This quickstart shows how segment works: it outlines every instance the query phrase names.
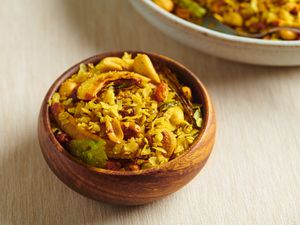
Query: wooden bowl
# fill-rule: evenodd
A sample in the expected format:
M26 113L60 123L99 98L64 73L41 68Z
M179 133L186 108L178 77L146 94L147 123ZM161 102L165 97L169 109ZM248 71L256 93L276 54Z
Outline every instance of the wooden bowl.
M158 167L137 171L114 171L92 167L79 162L65 149L59 143L51 131L48 101L61 84L66 79L78 71L80 63L97 63L102 59L109 56L122 56L123 52L106 53L94 56L83 61L73 66L59 77L49 89L43 101L40 111L38 123L38 135L39 141L43 155L50 168L57 176L57 177L69 187L79 193L93 199L110 203L128 205L138 205L148 203L164 197L178 190L194 178L205 164L211 152L215 140L216 126L214 110L209 96L203 85L195 75L182 65L170 59L160 55L144 52L126 51L134 56L138 53L145 53L150 57L154 65L158 64L162 64L166 66L177 75L180 82L190 87L192 90L194 98L203 105L203 127L201 132L192 145L185 153L165 164Z

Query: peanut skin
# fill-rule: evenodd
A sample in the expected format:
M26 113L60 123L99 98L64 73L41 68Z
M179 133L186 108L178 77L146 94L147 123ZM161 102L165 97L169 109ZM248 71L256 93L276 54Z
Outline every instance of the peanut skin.
M168 96L168 85L166 83L162 82L161 83L157 85L154 95L155 100L159 102L164 102Z

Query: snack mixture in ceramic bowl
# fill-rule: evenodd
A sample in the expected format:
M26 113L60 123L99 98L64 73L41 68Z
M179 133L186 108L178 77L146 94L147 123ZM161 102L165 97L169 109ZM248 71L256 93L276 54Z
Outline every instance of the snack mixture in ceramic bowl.
M241 62L259 65L286 66L291 66L300 65L300 42L299 38L300 20L300 2L289 0L278 1L262 0L247 0L243 1L231 0L153 0L130 0L132 4L141 15L152 24L170 37L190 47L221 58ZM265 31L274 28L278 29L278 27L285 27L284 30L274 32L265 36ZM264 32L263 39L254 38L250 35L256 35ZM289 30L285 29L289 26Z
M300 0L247 0L243 1L233 0L154 0L152 1L165 10L172 13L177 16L191 22L202 25L207 16L212 16L225 25L235 29L237 34L254 34L266 32L270 29L278 27L289 27L300 28ZM262 38L269 40L299 40L300 36L298 33L288 30L282 30L262 36Z

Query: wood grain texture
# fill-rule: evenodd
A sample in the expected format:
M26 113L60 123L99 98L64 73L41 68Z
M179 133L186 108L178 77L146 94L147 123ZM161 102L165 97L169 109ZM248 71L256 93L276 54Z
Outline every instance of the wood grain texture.
M0 185L1 189L0 202L0 225L19 224L67 224L78 225L105 224L122 225L126 224L159 225L237 224L292 225L300 223L300 131L300 67L284 68L258 67L234 63L211 57L186 47L168 38L150 25L134 11L126 0L44 0L2 0L0 6L0 74L1 78L0 85ZM107 205L85 198L70 190L55 177L48 168L40 152L36 132L38 113L43 97L53 81L75 62L100 52L124 49L135 49L157 52L171 57L184 64L198 75L207 87L215 105L218 123L217 141L212 154L205 167L191 183L178 192L164 199L142 207L122 207Z
M215 142L216 128L216 122L214 110L209 95L203 85L191 71L176 62L161 55L145 52L127 51L134 58L139 53L143 53L149 56L155 68L165 68L182 80L181 84L191 87L194 99L196 99L198 104L202 104L203 120L203 128L191 147L183 154L179 157L162 166L146 170L132 171L119 171L105 170L89 166L79 163L59 143L51 131L49 102L54 93L66 79L78 72L80 63L97 65L102 59L108 57L122 57L125 52L109 52L94 56L87 59L70 68L56 80L47 93L43 101L40 112L38 122L38 136L43 155L49 166L59 179L72 189L90 198L104 202L125 205L141 205L155 201L167 196L180 189L194 178L204 166L207 161Z

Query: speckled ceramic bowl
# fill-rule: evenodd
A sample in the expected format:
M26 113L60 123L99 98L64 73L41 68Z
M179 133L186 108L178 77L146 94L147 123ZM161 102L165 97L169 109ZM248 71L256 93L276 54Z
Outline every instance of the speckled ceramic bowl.
M140 14L146 18L149 22L166 34L184 44L209 54L226 59L245 63L262 65L283 66L293 66L300 65L300 41L275 41L256 39L236 36L225 33L212 30L186 21L172 14L167 12L159 7L150 0L131 0L131 2Z

